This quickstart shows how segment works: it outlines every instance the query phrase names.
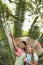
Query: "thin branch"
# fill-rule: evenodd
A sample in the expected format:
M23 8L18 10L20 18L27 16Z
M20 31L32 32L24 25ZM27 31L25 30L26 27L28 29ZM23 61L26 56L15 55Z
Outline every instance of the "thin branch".
M7 10L5 10L5 12L14 18L16 19L18 18Z
M7 0L11 3L13 3L17 4L19 3L9 0Z

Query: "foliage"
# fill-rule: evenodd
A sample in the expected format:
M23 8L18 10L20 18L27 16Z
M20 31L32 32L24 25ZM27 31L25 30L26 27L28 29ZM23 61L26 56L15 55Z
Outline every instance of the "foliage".
M6 22L9 18L9 14L7 14L8 10L11 12L8 7L7 4L3 4L2 0L0 0L0 41L2 41L3 43L0 42L0 65L13 65L13 61L11 60L13 60L12 56L8 42L8 41L7 37L3 28L3 24L5 21L6 18ZM3 44L4 43L4 46Z
M39 57L39 61L38 65L43 65L43 55L42 53Z
M31 11L32 16L34 13L35 15L40 13L40 15L38 15L42 17L43 12L42 14L41 10L43 7L43 1L41 0L28 0L30 1L27 0L28 4L27 2L28 7L27 5L27 11L28 9L30 13ZM29 7L30 5L30 9Z
M29 36L34 39L37 39L39 36L40 35L39 26L34 26L32 30L30 28L29 32Z
M41 44L43 48L43 32L42 34L38 41L41 43Z
M31 38L36 39L38 38L40 34L39 27L37 26L35 26L35 24L37 21L38 17L35 17L35 18L28 33L23 31L22 30L22 25L24 21L25 17L25 12L28 11L32 14L28 14L31 16L32 15L38 15L38 13L40 17L43 18L43 12L41 12L41 10L43 7L43 1L41 0L13 0L15 1L9 0L10 3L15 3L16 5L15 15L12 14L12 11L11 11L6 3L3 4L2 0L0 0L0 41L3 41L4 45L1 43L0 44L0 65L13 65L13 61L11 52L8 44L8 40L5 34L5 32L3 28L3 23L7 21L7 20L11 20L14 21L14 32L13 30L14 34L14 37L27 36L28 34ZM41 37L40 37L39 41L43 46L43 32ZM42 63L43 64L42 62L43 62L43 60L40 64L41 65L41 63ZM2 44L2 45L1 46L1 44ZM43 55L42 54L42 56L43 56Z
M22 36L24 37L28 36L28 32L26 31L22 31Z
M28 33L28 34L31 38L36 39L39 37L40 33L39 26L35 26L36 21L37 23L38 16L36 16L34 20Z
M16 15L17 19L15 19L14 24L14 37L18 37L22 36L22 24L24 21L25 9L25 2L24 4L25 0L17 0L18 2L18 4L16 4L15 17Z
M0 41L0 65L13 65L13 62L11 54L10 55L9 50L8 45L3 45L5 44Z

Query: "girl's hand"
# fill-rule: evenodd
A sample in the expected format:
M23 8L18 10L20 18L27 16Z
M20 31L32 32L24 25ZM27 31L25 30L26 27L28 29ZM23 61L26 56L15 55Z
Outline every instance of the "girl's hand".
M35 64L30 64L33 65Z
M11 36L9 37L13 37L11 30L9 35Z
M26 59L25 57L24 62L27 63L27 58Z

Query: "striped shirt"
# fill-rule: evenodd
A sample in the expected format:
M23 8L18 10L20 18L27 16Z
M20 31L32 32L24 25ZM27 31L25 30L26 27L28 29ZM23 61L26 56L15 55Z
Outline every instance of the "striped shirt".
M17 55L16 60L16 61L14 65L24 65L24 59L26 58L26 54L24 52L22 55L18 57Z

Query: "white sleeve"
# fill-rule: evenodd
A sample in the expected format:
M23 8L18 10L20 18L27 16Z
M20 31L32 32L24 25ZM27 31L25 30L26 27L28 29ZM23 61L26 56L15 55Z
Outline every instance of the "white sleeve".
M38 55L36 54L34 54L34 61L38 61Z

